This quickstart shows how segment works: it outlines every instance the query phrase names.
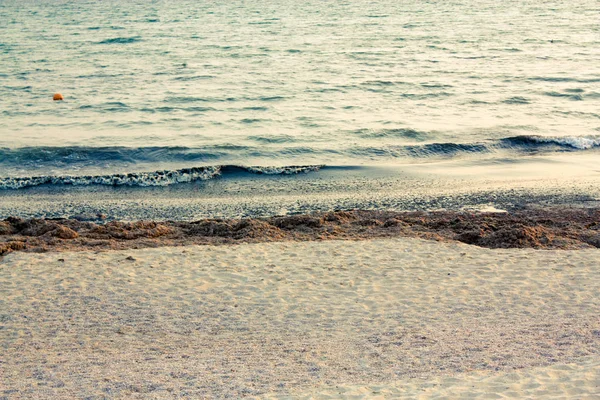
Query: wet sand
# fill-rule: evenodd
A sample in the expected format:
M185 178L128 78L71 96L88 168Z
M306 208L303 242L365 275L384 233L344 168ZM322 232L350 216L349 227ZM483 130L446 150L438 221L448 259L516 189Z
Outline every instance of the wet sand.
M92 218L97 214L101 214L111 221L158 221L173 220L190 222L208 218L252 218L358 209L364 210L415 211L480 209L490 206L509 211L517 211L525 207L600 207L600 175L597 170L598 154L576 155L567 153L560 156L548 157L527 157L511 160L470 160L387 166L345 166L331 167L307 174L283 175L229 174L225 177L164 187L49 185L17 190L0 190L0 220L12 216L24 218Z
M13 252L0 260L0 395L9 398L223 398L256 397L279 398L429 398L437 396L591 399L600 392L600 342L598 250L487 249L456 242L439 242L408 238L349 241L250 243L228 246L191 246L133 250L30 253Z

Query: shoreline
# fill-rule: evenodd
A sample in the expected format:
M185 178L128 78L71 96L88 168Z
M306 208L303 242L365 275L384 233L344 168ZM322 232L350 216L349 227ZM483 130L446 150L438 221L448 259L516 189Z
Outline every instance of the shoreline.
M595 159L590 155L574 158L568 154L560 157L518 160L514 163L486 164L473 163L466 160L456 163L441 163L355 167L331 167L307 174L281 175L263 175L231 172L227 177L168 186L139 187L90 185L44 185L25 189L0 191L0 220L12 216L23 218L78 218L98 214L106 215L106 221L195 221L207 218L235 219L240 218L256 218L348 210L417 211L481 209L489 206L508 211L518 211L525 207L600 207L600 178L595 167Z
M455 241L487 248L522 248L570 250L600 248L600 208L568 208L550 207L525 209L509 212L453 211L405 212L356 210L261 218L231 219L204 219L192 222L182 221L139 221L135 222L103 221L104 215L81 216L77 219L25 219L10 217L0 222L0 256L15 251L35 252L92 250L96 251L190 245L212 245L291 241L364 240L377 238L410 237L441 241Z

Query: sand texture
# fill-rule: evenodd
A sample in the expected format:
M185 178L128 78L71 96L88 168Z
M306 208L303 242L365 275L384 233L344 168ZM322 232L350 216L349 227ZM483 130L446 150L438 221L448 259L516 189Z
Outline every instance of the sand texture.
M594 400L599 398L600 372L600 360L591 358L582 360L577 364L557 364L553 366L518 369L511 372L488 374L481 372L439 376L426 379L415 379L399 381L387 385L321 387L305 392L298 392L288 396L281 396L276 394L264 396L266 398L312 399L316 398L329 399L391 399L398 398L423 399L468 399L472 398L483 399L535 399Z
M344 211L263 218L231 219L205 219L192 222L180 221L140 221L130 222L114 221L106 222L103 215L82 215L75 219L24 219L11 217L0 222L0 256L15 251L38 252L72 250L125 249L177 245L251 243L296 240L314 240L347 239L356 240L389 237L414 237L446 241L456 241L488 248L576 249L600 247L600 209L594 208L566 208L525 209L509 213L453 211L424 212Z
M407 238L356 241L288 242L211 246L195 246L101 252L11 253L0 260L0 398L92 398L229 398L252 397L285 398L459 398L480 398L591 399L600 394L600 253L594 249L571 251L516 249L487 249L454 242L438 242Z

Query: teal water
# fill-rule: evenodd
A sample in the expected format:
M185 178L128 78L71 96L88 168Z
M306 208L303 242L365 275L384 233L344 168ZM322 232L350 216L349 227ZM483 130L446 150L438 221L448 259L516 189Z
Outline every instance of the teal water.
M13 189L13 177L128 174L132 172L223 165L262 166L309 165L361 165L418 163L534 157L555 152L590 153L600 146L600 31L597 1L474 1L266 1L26 1L0 0L0 179L0 184ZM52 102L54 92L63 93L65 102Z

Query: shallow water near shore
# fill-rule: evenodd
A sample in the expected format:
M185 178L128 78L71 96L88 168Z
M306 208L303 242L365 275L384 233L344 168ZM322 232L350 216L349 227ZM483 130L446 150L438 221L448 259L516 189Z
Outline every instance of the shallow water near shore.
M106 220L134 221L139 220L172 220L191 221L206 218L247 218L355 209L409 211L484 209L517 210L526 207L564 206L569 207L597 207L600 203L600 175L596 170L596 158L568 154L558 157L545 157L498 163L446 162L417 165L366 167L327 167L311 171L291 174L259 174L238 168L228 169L208 180L201 180L165 186L133 186L53 184L28 187L17 190L0 190L0 217L45 218L71 218L82 216L90 218L101 213Z
M593 1L532 3L479 1L432 3L417 1L349 2L333 3L262 0L255 2L107 2L73 1L50 3L35 0L23 5L13 0L0 3L1 18L0 61L0 189L14 190L41 184L73 184L141 186L170 185L211 178L213 174L191 174L184 172L194 168L297 166L368 166L445 163L450 167L470 164L483 177L490 171L477 166L492 163L524 169L514 163L567 153L584 158L599 155L600 70L595 56L598 45L597 7ZM62 91L65 101L52 102L52 93ZM137 173L136 179L119 178Z

